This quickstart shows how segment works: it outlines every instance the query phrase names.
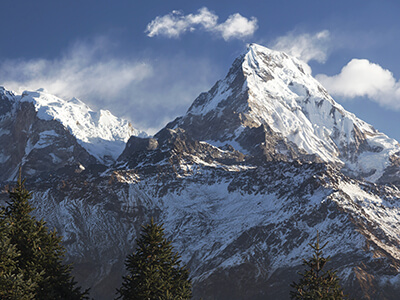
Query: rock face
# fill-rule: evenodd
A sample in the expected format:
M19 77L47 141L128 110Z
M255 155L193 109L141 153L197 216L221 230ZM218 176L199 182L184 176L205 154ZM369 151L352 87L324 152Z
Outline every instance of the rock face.
M252 154L260 149L268 159L295 159L330 162L340 166L343 171L356 177L374 181L379 180L390 166L394 165L393 161L399 159L399 143L378 132L371 126L345 110L331 98L325 88L314 79L307 71L309 67L300 61L281 52L273 51L261 46L252 44L246 53L237 59L224 80L218 81L209 92L201 94L190 107L186 115L169 124L170 128L180 127L187 131L193 138L208 141L213 144L229 143L238 146Z
M196 99L186 114L170 123L153 137L131 137L114 164L107 164L91 153L75 132L60 126L60 120L39 120L40 110L31 102L25 103L12 100L14 96L3 89L0 103L1 137L21 135L21 142L32 140L38 152L36 156L26 156L26 143L22 144L19 156L15 154L14 165L8 157L3 166L9 173L1 179L8 180L22 161L29 190L34 191L33 204L38 207L36 214L44 218L61 233L68 255L67 262L74 262L76 278L84 287L92 287L91 294L96 299L112 299L121 282L126 254L134 249L140 226L152 217L163 223L175 247L191 270L195 299L288 299L291 281L298 279L297 271L301 270L302 258L312 255L308 243L314 240L318 229L323 241L329 241L325 253L333 258L330 267L336 268L347 292L356 299L396 299L400 289L400 207L399 144L343 109L307 71L308 66L293 58L257 45L251 45L246 53L236 60L226 77ZM52 161L51 172L42 171L40 162L53 154L63 158L61 153L43 151L46 138L59 145L57 149L77 148L72 160L57 164ZM13 116L26 110L23 120L34 120L20 125ZM5 157L11 154L6 143L1 142L1 150ZM26 136L28 125L35 129L36 139ZM40 134L52 130L55 134Z
M50 173L65 168L73 172L79 172L93 164L109 164L114 162L123 149L126 142L130 136L143 134L132 127L127 121L116 118L107 111L94 112L78 99L66 101L41 91L33 92L25 92L21 95L16 95L0 87L0 166L3 171L0 175L0 181L14 180L19 166L23 167L23 175L27 177L36 176L43 173Z
M86 167L98 161L86 151L82 146L78 144L76 138L61 124L54 120L43 120L39 118L32 103L16 101L15 96L8 92L7 95L0 95L0 100L4 109L1 116L0 123L0 142L1 146L0 153L0 165L3 171L0 176L0 180L4 181L14 179L20 166L23 165L23 175L27 177L36 176L39 174L53 172L66 166L77 169Z

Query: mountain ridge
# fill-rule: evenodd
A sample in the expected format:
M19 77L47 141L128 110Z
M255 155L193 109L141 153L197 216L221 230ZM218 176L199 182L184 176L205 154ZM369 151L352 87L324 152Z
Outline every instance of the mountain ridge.
M28 161L40 160L44 164L41 171L51 170L70 165L75 165L77 171L85 168L92 164L102 164L109 165L113 163L123 150L126 142L131 135L147 136L144 132L138 131L127 121L113 116L109 111L103 110L96 112L92 110L80 100L75 98L67 101L46 92L42 89L35 91L26 91L19 95L0 87L1 106L2 110L0 118L1 133L0 138L3 144L8 144L9 149L3 149L1 154L0 163L8 165L5 169L10 169L12 164L13 171L9 173L7 178L11 180L16 176L19 166L24 166ZM12 148L14 143L19 150L15 153ZM34 175L34 168L30 173L26 175ZM50 156L49 160L44 158ZM1 177L5 179L5 175Z
M304 64L284 54L253 44L245 54L236 59L226 77L196 99L185 115L171 122L152 137L130 137L114 165L101 164L85 150L86 160L78 159L62 166L54 164L51 172L28 175L27 185L32 192L37 216L42 217L62 235L67 251L67 262L74 262L76 279L85 287L92 287L92 297L103 300L113 297L123 274L125 256L135 248L135 239L140 235L140 227L152 217L163 224L174 246L191 270L194 298L229 300L288 299L290 282L296 279L304 257L311 255L307 245L316 238L318 229L323 241L327 240L326 254L332 256L331 267L336 268L347 292L357 299L395 299L400 291L400 232L400 188L397 142L376 131L369 125L347 112L330 97L319 83L312 79ZM79 147L75 137L57 121L36 120L32 102L26 102L21 112L31 116L37 129L35 145L45 138L54 139L52 132L66 131L59 143L66 149ZM368 156L379 164L380 169L358 170ZM22 126L11 127L27 139L23 133L29 123L20 117ZM10 118L5 118L0 124L1 131L9 123L14 124ZM0 99L0 106L10 109L4 97ZM10 135L0 135L1 151L7 150L1 139ZM296 130L304 123L307 129ZM47 158L52 153L40 152ZM71 172L64 172L68 166L72 167ZM8 196L2 192L0 200Z
M208 141L216 145L227 141L239 144L249 134L241 135L244 129L250 129L262 126L267 126L266 130L278 136L269 142L276 145L274 149L264 149L268 152L274 150L282 155L286 151L294 151L301 155L316 155L323 161L342 165L347 172L359 177L364 177L368 180L376 181L390 175L385 173L393 160L398 160L400 153L400 146L398 142L377 131L370 125L345 110L330 97L327 91L307 72L305 64L290 56L252 43L247 52L236 60L224 80L219 80L209 92L201 94L193 103L185 115L166 125L170 128L180 127L188 131L198 139ZM282 150L278 150L281 143L291 145L298 149L282 145Z

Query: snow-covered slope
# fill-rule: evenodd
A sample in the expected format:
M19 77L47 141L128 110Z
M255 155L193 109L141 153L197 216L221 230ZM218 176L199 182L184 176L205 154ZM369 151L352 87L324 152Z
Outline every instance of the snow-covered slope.
M127 121L116 117L106 110L94 111L79 99L75 98L67 101L47 93L42 89L34 92L25 91L21 94L20 101L33 103L37 112L39 118L45 120L57 120L75 136L80 144L92 155L98 159L101 163L109 163L115 160L121 153L131 135L140 136L146 136L146 134L137 130Z
M69 253L69 261L74 261L78 279L88 287L92 287L92 295L97 299L111 299L120 281L125 256L133 250L142 225L152 217L163 223L174 246L190 269L196 298L229 300L288 299L291 281L298 279L296 274L301 268L302 258L312 255L308 243L314 240L318 230L324 241L330 242L323 252L332 256L332 263L328 265L337 269L347 292L357 299L372 295L371 299L394 299L400 290L399 257L400 192L395 186L383 186L355 180L341 174L339 169L324 163L309 163L278 161L259 162L256 166L244 158L242 154L232 149L221 150L207 143L193 140L179 130L165 130L154 136L158 144L150 139L142 141L147 147L133 148L135 155L125 156L127 164L98 176L83 172L72 177L58 176L52 180L65 182L65 186L35 184L30 187L36 191L33 202L39 207L38 215L43 216L62 233Z
M81 146L85 149L101 163L110 164L121 154L130 136L146 136L146 134L136 129L127 121L116 117L106 110L94 111L84 103L78 99L74 98L68 101L62 99L46 92L42 89L35 91L25 91L20 96L1 88L2 98L0 105L4 106L4 112L6 111L10 114L16 114L18 109L22 103L30 103L34 106L38 119L45 121L57 121L73 135ZM45 143L46 139L42 139L39 146L43 148L47 146L51 145L51 139L47 139L48 144ZM9 105L7 110L5 105Z
M186 115L169 125L173 128L182 127L199 139L206 140L216 145L227 143L234 145L239 143L245 151L255 147L247 142L248 133L245 129L266 126L271 137L266 137L264 152L280 153L287 157L288 152L294 152L298 155L291 155L289 159L297 159L300 154L316 155L320 160L340 165L349 173L375 181L379 180L393 161L399 158L400 146L398 142L377 131L370 125L359 119L333 100L321 84L312 77L306 64L284 53L272 50L252 43L245 54L236 60L225 79L219 82L207 93L201 94L189 109ZM282 146L282 142L289 144ZM392 176L386 173L386 177Z
M302 268L302 258L312 255L308 243L314 241L318 230L323 241L329 241L323 252L333 258L327 266L337 269L347 293L356 299L397 299L400 292L400 202L399 145L338 105L318 82L313 79L305 64L285 54L252 44L246 53L235 61L226 78L218 82L210 91L199 96L184 116L173 121L151 138L131 137L114 165L108 166L91 165L96 159L83 148L93 131L80 129L81 121L57 110L61 106L72 116L86 116L89 129L94 115L76 100L67 104L40 91L17 96L0 89L0 153L5 161L0 167L7 172L23 159L28 188L33 191L33 204L38 207L36 214L55 226L64 238L69 262L74 262L76 278L84 287L91 287L91 296L99 300L112 299L120 283L126 255L133 251L141 226L153 217L164 224L167 233L191 271L195 299L243 300L288 299L290 285ZM74 166L71 172L42 172L43 166L57 170L65 164ZM38 178L33 175L39 171L44 174ZM8 196L0 193L2 200ZM76 143L79 134L82 140Z

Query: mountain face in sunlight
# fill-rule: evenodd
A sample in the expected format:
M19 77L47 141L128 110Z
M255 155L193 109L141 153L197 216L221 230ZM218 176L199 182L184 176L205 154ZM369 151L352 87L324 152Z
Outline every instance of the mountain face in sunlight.
M174 120L151 138L105 111L93 112L79 100L65 101L41 91L16 94L0 89L0 164L3 169L2 186L11 183L20 165L32 193L37 215L43 218L63 236L68 262L73 262L76 278L81 285L91 288L91 296L97 299L111 299L122 281L125 256L133 250L142 225L153 217L164 224L165 230L191 271L195 299L288 299L291 282L298 279L297 271L301 270L302 259L311 255L308 244L316 238L318 230L323 241L329 242L324 253L332 258L330 267L336 268L346 292L355 298L394 299L400 291L399 265L400 223L400 144L342 108L311 75L307 65L283 53L252 44L245 53L236 59L226 77L196 99L185 115Z

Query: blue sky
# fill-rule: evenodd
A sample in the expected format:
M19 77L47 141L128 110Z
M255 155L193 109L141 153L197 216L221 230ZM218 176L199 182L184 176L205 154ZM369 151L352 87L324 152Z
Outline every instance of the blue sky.
M116 115L130 119L136 127L154 133L169 121L184 113L200 92L206 91L219 79L224 77L234 59L246 49L246 44L253 42L278 50L283 50L308 62L314 75L325 85L337 102L381 131L400 141L400 33L400 1L328 1L283 0L277 1L127 1L109 1L93 0L71 1L32 1L2 1L2 15L0 19L0 85L18 92L28 89L43 88L64 98L78 97L95 109L108 109Z

